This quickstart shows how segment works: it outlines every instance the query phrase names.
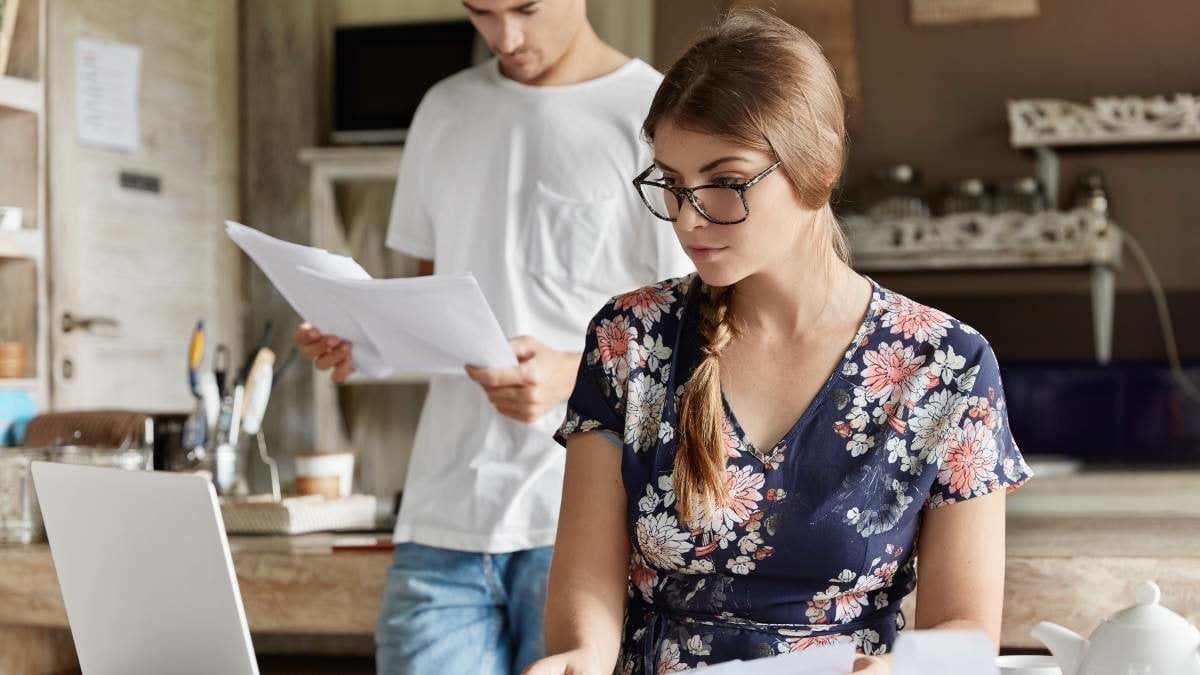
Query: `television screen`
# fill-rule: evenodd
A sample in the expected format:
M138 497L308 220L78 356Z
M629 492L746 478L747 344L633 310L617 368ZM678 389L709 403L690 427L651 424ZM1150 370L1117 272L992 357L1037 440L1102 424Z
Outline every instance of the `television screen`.
M435 83L471 65L477 35L469 21L442 22L344 27L335 31L333 141L339 143L392 143L402 141L423 96Z

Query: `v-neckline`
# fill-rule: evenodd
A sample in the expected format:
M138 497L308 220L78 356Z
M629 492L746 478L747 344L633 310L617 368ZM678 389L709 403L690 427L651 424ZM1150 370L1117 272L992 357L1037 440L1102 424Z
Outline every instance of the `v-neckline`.
M874 328L874 321L882 306L882 295L880 286L869 276L862 275L871 284L871 297L860 325L843 355L827 378L825 382L788 430L771 448L770 452L765 454L752 443L739 421L725 393L724 386L720 388L721 400L724 413L740 444L744 448L768 470L778 465L772 459L782 446L786 446L804 426L808 419L824 401L833 384L842 374L847 364L855 358L864 340Z

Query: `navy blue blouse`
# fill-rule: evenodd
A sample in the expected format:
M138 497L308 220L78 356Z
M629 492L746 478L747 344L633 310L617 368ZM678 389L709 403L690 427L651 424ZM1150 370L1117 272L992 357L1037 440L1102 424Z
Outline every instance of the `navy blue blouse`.
M627 610L618 673L673 672L733 659L749 659L847 640L866 654L887 653L904 621L899 604L916 586L915 546L923 510L943 507L1000 489L1014 489L1032 476L1009 432L997 362L987 342L976 331L945 314L875 285L868 312L843 358L813 402L779 443L768 450L752 447L726 402L725 425L729 505L713 507L690 523L680 523L672 487L678 396L700 356L698 285L693 274L614 298L596 315L588 330L584 354L558 442L576 433L600 431L622 446L622 469L632 550Z

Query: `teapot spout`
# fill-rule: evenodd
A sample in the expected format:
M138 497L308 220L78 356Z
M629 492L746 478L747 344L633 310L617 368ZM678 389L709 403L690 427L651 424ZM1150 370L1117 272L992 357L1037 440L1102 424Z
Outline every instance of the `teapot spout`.
M1052 653L1064 675L1076 675L1087 640L1071 630L1050 622L1041 622L1031 630L1030 635L1043 643Z

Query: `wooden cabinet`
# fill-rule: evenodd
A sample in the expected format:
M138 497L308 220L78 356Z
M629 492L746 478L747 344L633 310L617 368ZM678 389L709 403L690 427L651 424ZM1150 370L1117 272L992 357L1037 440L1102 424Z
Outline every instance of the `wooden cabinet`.
M29 392L40 409L49 403L47 322L46 213L45 64L45 0L8 0L0 32L0 61L4 66L0 71L0 208L20 210L20 218L7 220L16 229L8 229L0 222L0 344L0 391L17 389Z

